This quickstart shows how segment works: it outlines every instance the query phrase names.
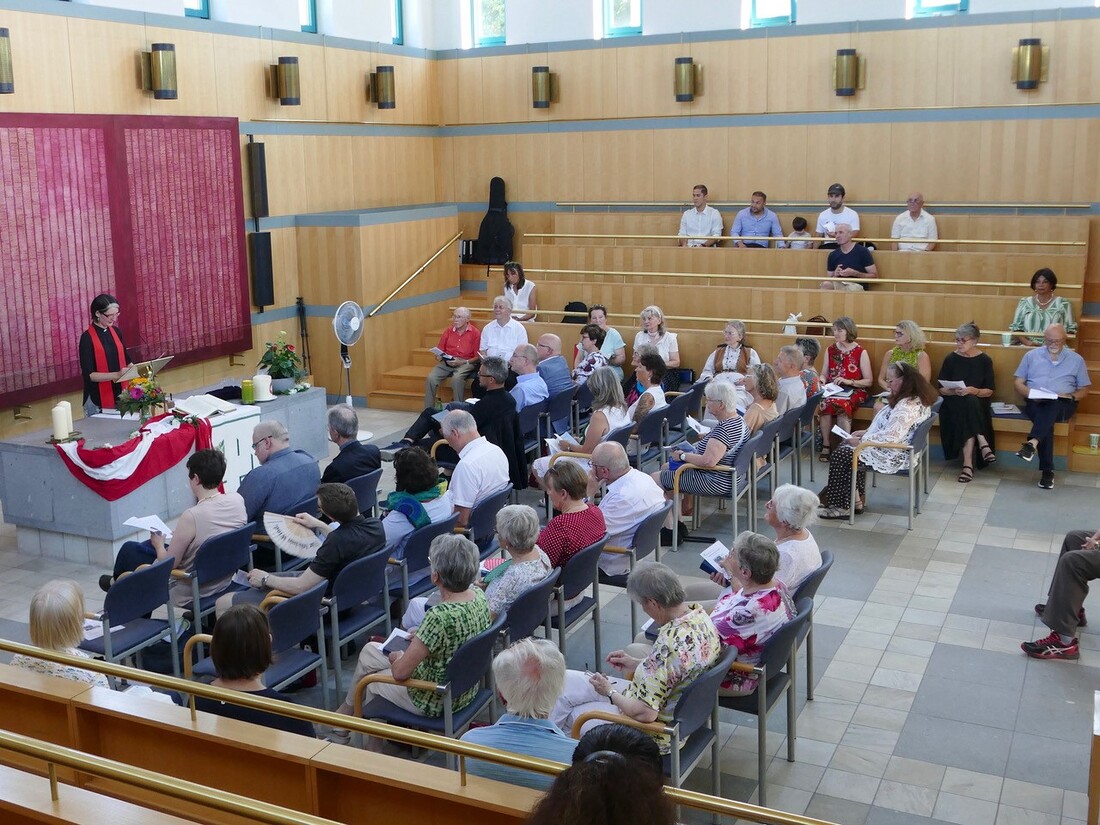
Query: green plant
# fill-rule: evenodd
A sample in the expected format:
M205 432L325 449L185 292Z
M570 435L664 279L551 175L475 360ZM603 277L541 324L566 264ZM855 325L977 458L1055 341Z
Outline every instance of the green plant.
M267 374L273 378L290 378L297 380L301 378L306 374L300 358L293 344L288 344L285 339L286 331L280 331L275 342L267 342L265 351L258 364L259 368L267 370Z

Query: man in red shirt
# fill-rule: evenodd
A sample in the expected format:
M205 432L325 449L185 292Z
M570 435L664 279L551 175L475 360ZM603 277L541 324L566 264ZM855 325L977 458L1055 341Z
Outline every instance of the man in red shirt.
M455 401L463 401L467 379L475 372L478 363L477 356L480 346L480 331L470 323L470 311L464 307L459 307L454 310L451 324L441 335L435 354L438 362L433 368L426 380L425 407L434 407L436 398L436 393L440 384L449 376Z

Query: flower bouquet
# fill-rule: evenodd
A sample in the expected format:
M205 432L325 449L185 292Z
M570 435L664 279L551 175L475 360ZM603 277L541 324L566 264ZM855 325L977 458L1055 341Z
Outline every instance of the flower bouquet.
M275 342L266 342L265 351L258 364L261 371L266 370L267 374L273 379L273 383L279 379L289 379L292 386L306 374L299 356L294 345L287 343L285 339L286 331L280 331Z
M116 402L119 412L123 414L134 412L139 413L141 425L147 421L153 408L166 404L167 396L154 377L139 376L129 382L119 395Z

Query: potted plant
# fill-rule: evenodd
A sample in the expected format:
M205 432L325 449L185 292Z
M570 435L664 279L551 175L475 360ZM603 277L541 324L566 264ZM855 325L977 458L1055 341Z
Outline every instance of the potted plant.
M139 427L144 426L150 417L153 409L157 406L164 406L167 399L164 391L154 377L139 376L129 382L126 388L122 390L116 401L117 408L121 414L137 412L140 420Z
M265 351L258 364L260 371L265 372L272 378L272 392L287 392L293 388L299 379L305 375L301 360L294 346L285 341L286 331L280 331L275 342L266 342Z

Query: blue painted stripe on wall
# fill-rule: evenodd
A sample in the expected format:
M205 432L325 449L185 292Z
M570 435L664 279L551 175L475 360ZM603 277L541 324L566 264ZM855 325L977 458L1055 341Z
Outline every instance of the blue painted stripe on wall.
M1096 316L1100 315L1100 302L1086 302L1082 305L1083 315L1086 316Z
M472 280L464 279L460 281L460 288L462 291L473 292L488 292L488 282L485 280Z
M401 298L396 298L386 305L375 317L443 301L448 301L459 297L461 290L457 287ZM297 318L297 306L286 306L284 307L269 307L264 313L256 312L251 313L251 323L255 325ZM338 305L305 304L305 313L307 317L319 317L330 318L334 315ZM363 313L369 313L376 305L362 305Z
M373 209L301 215L296 216L295 226L305 227L367 226L407 222L457 216L458 210L454 204L436 204L394 208L388 207Z
M439 127L431 126L387 125L388 124L305 123L289 121L274 121L264 122L240 121L239 126L240 134L257 136L270 135L291 135L357 137L423 137L430 138L440 136Z
M278 321L283 321L297 318L297 310L296 306L290 306L286 307L268 307L262 312L251 312L251 322L253 326Z

